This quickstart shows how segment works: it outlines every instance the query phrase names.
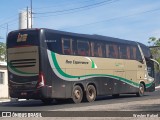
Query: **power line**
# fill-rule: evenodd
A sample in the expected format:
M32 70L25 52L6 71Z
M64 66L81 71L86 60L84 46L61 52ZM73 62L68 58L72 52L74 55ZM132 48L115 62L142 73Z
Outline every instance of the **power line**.
M108 2L104 4L102 4L95 6L90 7L81 9L77 10L79 9L72 11L68 11L70 12L65 11L61 13L53 15L48 15L35 17L34 18L48 17L54 16L58 16L61 15L74 13L79 12L90 9L102 6L108 4L115 3L113 2L118 2L120 0L113 0L115 1ZM52 12L52 14L53 14L53 13Z
M160 9L160 8L155 8L157 9L154 9L142 12L138 13L135 13L127 15L116 17L112 18L99 21L85 24L71 27L63 28L64 29L60 29L58 30L63 30L73 28L84 26L95 24L101 23L113 20L121 19L122 18L129 17L142 14L149 13L156 11L159 11Z
M6 23L1 24L0 27L5 25L9 23L12 23L19 20L18 19L17 17L13 19L9 19L11 20L4 22Z
M15 17L16 16L18 15L16 14L13 15L9 17L3 18L0 22L1 23L3 21L5 21L5 19L10 19Z
M48 8L46 9L56 7L62 5L66 4L65 5L68 3L69 3L69 5L76 3L78 2L76 1L77 2L73 1L68 2L68 0L66 3L66 1L62 3L57 4L59 3L56 3L56 5L47 6L43 7L40 7L34 8L34 10L39 9L37 10L41 9L45 9ZM87 1L81 1L77 3L84 3L91 2L91 0L85 0ZM95 0L92 0L93 1Z
M111 0L104 0L106 1L99 2L92 4L79 7L68 9L61 10L53 11L44 12L38 13L33 13L36 14L50 14L53 13L51 14L56 13L60 13L70 11L77 10L90 7L100 5L110 1L113 1Z
M0 27L0 29L4 29L13 30L9 28L11 27L9 26L18 25L14 23L18 23L18 20L15 21L13 21L9 23L2 24ZM7 24L8 28L6 26ZM12 24L11 25L11 23L12 23Z

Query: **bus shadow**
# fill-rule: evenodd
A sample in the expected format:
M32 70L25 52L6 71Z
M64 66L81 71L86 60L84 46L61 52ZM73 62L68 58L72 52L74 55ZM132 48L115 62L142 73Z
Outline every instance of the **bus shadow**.
M89 105L88 106L96 104L98 104L111 103L117 100L122 100L126 98L127 100L127 98L130 99L135 98L134 101L137 98L139 99L140 97L136 97L136 95L134 94L123 94L118 97L114 97L110 95L106 96L97 96L96 100L95 101L90 103L85 101L81 101L83 102L79 104L72 103L74 102L70 99L63 99L55 100L50 104L46 104L44 103L40 100L27 100L23 101L11 102L4 102L0 104L0 106L7 107L35 107L48 106L52 106L71 105L71 107L78 106L85 106ZM149 95L147 95L142 96L145 97Z
M112 95L104 96L98 96L96 100L96 101L109 100L116 99L129 98L141 98L139 97L138 97L134 94L121 94L121 95L117 97L113 97ZM142 96L145 97L149 95L147 95Z

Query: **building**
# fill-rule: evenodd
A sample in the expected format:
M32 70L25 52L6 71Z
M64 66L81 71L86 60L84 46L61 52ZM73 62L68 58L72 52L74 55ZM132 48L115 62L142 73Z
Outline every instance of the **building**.
M23 29L32 28L32 21L31 17L32 13L31 15L31 10L25 11L27 10L24 10L20 12L19 15L19 29Z
M8 85L8 76L7 67L7 63L5 62L0 62L0 98L9 98Z

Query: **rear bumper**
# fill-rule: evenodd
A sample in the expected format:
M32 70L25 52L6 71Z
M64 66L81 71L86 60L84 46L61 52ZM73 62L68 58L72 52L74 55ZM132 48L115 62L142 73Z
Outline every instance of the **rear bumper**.
M48 98L52 98L52 87L50 86L46 86L32 90L10 90L10 97L14 98L25 99L39 99Z

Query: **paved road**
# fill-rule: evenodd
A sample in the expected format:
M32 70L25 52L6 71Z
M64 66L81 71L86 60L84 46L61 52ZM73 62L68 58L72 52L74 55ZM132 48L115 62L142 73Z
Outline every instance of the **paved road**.
M119 103L125 105L125 103L131 102L142 101L143 104L143 101L154 99L160 99L160 91L156 91L151 93L146 93L145 96L141 97L137 97L133 94L134 95L122 95L118 98L113 98L112 96L98 97L95 102L89 103L85 103L75 104L70 102L66 102L60 103L54 102L50 105L46 105L41 102L42 101L36 100L21 101L15 102L6 102L0 103L0 111L53 111L66 109L72 109L95 106L100 105L98 106L104 105L108 105L115 104ZM160 112L160 106L159 104L155 104L152 109L150 108L148 108L148 109L155 110L159 110ZM147 109L147 108L144 109L148 110Z

